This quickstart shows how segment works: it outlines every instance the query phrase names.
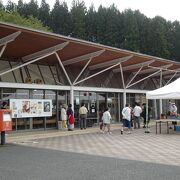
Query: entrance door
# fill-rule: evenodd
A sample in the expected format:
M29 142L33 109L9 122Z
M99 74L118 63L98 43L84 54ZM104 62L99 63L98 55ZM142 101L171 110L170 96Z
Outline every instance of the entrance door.
M107 106L107 94L105 93L98 93L97 98L97 107L98 111L97 116L98 122L101 122L102 121L102 117L103 113Z
M77 123L78 121L78 116L79 108L80 108L82 103L84 103L87 109L88 109L87 120L87 126L91 127L94 123L97 123L97 96L95 92L86 92L82 91L82 92L75 91L74 94L74 112L76 120ZM74 125L79 126L78 122L77 124Z
M118 94L116 93L108 93L107 98L107 105L110 110L110 111L112 118L112 123L119 122L119 111L118 107L119 109L118 100Z

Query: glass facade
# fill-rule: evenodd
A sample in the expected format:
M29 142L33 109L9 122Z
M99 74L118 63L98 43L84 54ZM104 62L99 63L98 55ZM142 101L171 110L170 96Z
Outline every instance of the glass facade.
M44 117L22 118L13 118L13 130L25 130L57 128L58 120L60 120L60 112L62 105L66 104L67 106L70 102L70 91L60 90L47 90L25 89L17 89L1 88L1 101L7 101L10 99L52 99L52 117ZM79 123L78 112L80 107L83 102L88 109L87 122L87 126L91 128L94 124L98 124L102 119L102 115L107 106L110 110L112 118L112 123L116 123L120 121L121 117L121 111L123 107L123 93L106 92L84 91L74 91L74 109L75 123L75 127L79 127ZM135 102L141 102L141 104L145 102L145 94L126 93L126 102L131 104L132 107ZM152 108L154 101L149 101L149 104ZM155 117L155 112L153 109L151 117ZM158 107L158 101L157 104Z

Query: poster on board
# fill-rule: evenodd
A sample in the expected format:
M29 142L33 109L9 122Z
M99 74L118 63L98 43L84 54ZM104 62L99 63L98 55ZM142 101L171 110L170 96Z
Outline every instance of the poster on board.
M52 116L52 100L48 99L10 99L10 108L12 111L12 118L20 118L37 117L43 117Z

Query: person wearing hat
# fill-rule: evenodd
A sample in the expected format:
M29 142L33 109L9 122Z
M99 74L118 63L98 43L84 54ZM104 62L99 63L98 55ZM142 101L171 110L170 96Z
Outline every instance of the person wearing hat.
M171 103L170 114L172 116L177 116L177 107L175 103Z

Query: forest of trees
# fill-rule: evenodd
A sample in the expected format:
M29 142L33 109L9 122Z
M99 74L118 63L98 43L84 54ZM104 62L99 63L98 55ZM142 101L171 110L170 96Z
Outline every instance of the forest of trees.
M98 43L115 47L134 51L164 58L180 61L180 22L178 21L171 22L164 19L163 17L157 16L153 18L149 18L137 10L133 11L129 9L120 12L114 4L107 8L100 5L96 11L93 5L91 7L87 8L84 1L80 0L72 0L72 7L69 9L65 1L56 0L52 10L46 0L41 0L41 4L39 6L36 0L32 0L28 3L24 3L23 0L19 0L17 4L16 4L9 0L6 6L0 1L0 21L6 21L25 25L20 21L17 22L16 18L20 16L26 20L31 19L33 28L38 28L38 25L42 27L44 26L44 30L49 30L55 33L86 40ZM15 15L15 18L2 18L1 15L2 12ZM34 22L36 22L37 26L33 26Z

